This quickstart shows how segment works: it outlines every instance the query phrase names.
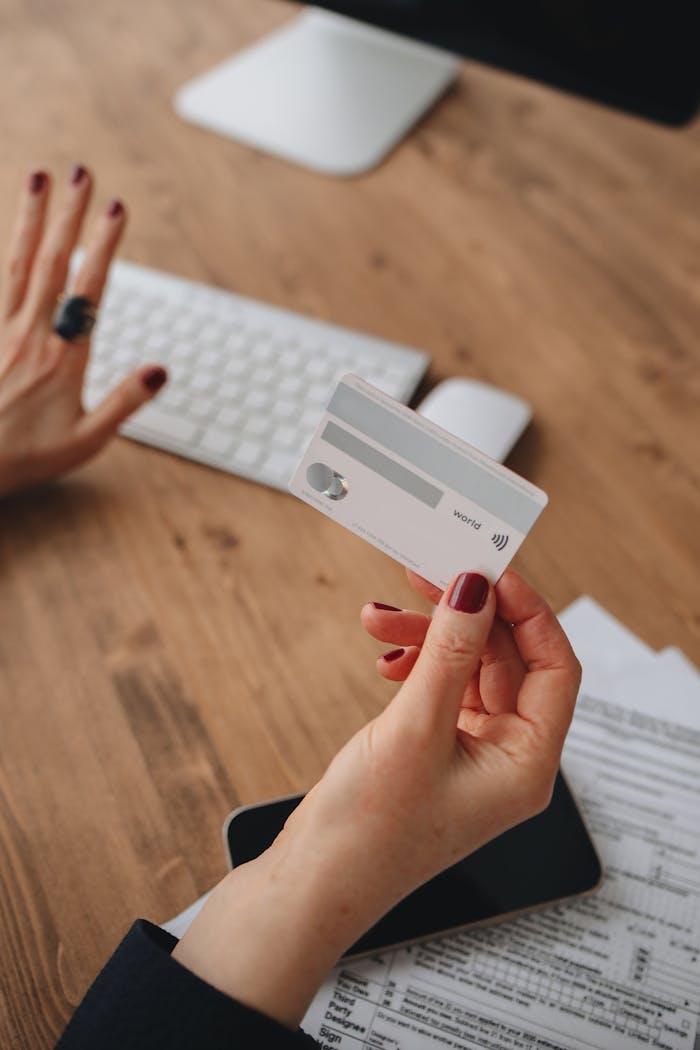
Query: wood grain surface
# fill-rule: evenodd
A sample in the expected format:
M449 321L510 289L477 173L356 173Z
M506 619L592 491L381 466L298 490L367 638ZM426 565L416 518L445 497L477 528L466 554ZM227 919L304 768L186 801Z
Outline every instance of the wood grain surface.
M516 563L557 608L589 593L654 647L677 644L700 663L699 538L700 128L666 130L473 64L424 122L378 170L354 180L324 178L180 122L170 102L179 85L294 14L294 6L275 0L99 0L4 0L0 7L1 113L0 238L6 239L19 186L30 168L45 165L63 180L75 160L87 163L99 178L95 208L120 195L132 211L123 256L431 351L430 383L457 373L492 381L529 399L536 418L509 463L549 493L550 505ZM348 736L384 706L394 691L372 669L379 646L360 631L358 609L371 598L406 606L413 601L401 568L293 498L120 439L101 457L63 482L0 504L0 1045L8 1050L49 1048L97 971L137 914L164 921L210 887L225 870L219 827L234 805L309 787Z

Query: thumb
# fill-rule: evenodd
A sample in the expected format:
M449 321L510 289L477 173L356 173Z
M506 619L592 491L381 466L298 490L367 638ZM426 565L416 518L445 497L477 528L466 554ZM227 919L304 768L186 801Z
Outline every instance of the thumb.
M122 422L146 402L153 398L167 380L167 372L162 366L151 366L141 367L121 381L115 388L111 390L97 406L83 417L78 424L76 436L85 458L99 450L114 433Z
M479 668L496 610L496 601L493 588L485 577L477 573L461 573L444 593L436 610L417 661L404 687L406 693L405 704L413 707L413 717L423 721L427 718L433 726L444 725L454 729L467 685Z

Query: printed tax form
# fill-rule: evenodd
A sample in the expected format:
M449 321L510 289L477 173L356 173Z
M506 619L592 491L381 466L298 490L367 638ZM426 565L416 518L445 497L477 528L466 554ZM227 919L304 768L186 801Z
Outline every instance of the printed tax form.
M695 1042L700 1008L700 675L671 649L655 655L588 599L580 600L561 618L584 662L584 689L564 753L563 767L589 825L606 873L598 894L502 924L343 964L327 979L301 1025L326 1048L359 1050L363 1047L420 1050L439 1048L504 1050L637 1050L641 1047L700 1050ZM593 665L599 635L608 639L607 658ZM611 629L616 643L611 657ZM603 685L608 696L597 695Z

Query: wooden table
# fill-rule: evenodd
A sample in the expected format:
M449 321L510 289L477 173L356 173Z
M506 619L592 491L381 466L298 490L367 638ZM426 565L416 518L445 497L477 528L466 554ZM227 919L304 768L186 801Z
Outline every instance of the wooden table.
M675 643L700 662L698 424L700 301L700 127L668 131L469 63L449 96L378 170L355 180L326 179L182 123L170 107L177 86L290 16L294 9L278 0L143 0L139 3L7 0L0 35L3 147L0 163L0 236L6 237L19 184L32 166L48 166L62 179L77 159L99 175L97 203L122 195L132 210L123 256L430 350L430 382L455 374L475 376L520 393L532 403L536 419L509 462L550 494L551 503L516 564L559 609L582 593L591 594L655 648ZM136 915L166 920L210 887L225 871L219 828L230 809L241 803L309 787L347 737L385 704L393 692L372 670L378 646L359 629L358 610L365 601L413 602L401 568L290 497L120 439L104 455L62 483L3 502L0 515L0 1043L5 1048L50 1047L100 966Z

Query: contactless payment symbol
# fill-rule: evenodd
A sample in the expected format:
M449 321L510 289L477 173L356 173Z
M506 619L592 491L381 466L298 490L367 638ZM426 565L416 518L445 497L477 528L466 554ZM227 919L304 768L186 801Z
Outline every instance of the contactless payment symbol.
M495 547L500 551L504 550L508 543L509 536L506 534L492 534L491 540Z

